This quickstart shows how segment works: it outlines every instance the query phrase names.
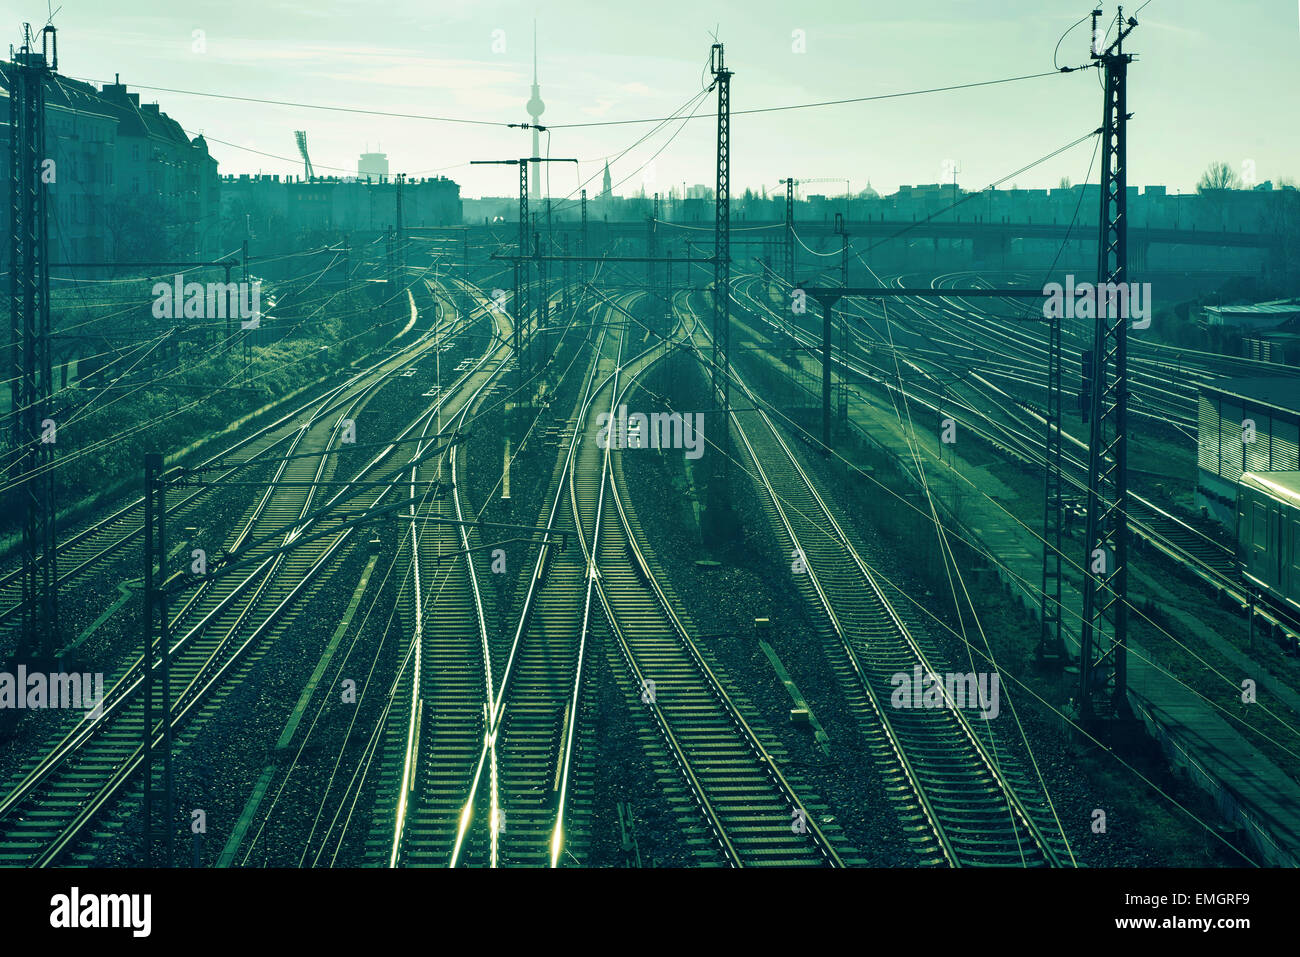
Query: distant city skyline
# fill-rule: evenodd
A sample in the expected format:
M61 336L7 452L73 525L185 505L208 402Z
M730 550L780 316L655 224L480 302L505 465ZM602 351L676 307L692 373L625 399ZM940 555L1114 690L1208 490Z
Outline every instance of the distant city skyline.
M207 142L223 173L302 174L292 131L307 130L314 170L322 175L355 176L358 156L382 141L391 172L454 178L466 197L510 195L514 185L504 167L469 167L469 161L528 155L532 131L242 101L238 97L505 124L526 122L533 78L532 31L537 19L539 91L552 132L539 138L540 153L581 159L542 173L552 196L599 195L606 160L618 196L713 184L715 96L692 100L709 83L707 59L713 30L724 43L733 79L732 192L777 190L780 177L848 179L855 194L869 183L883 195L905 185L946 182L955 164L962 189L980 189L1095 129L1101 116L1101 91L1091 70L967 89L802 110L744 114L744 110L904 92L1051 72L1057 38L1091 9L1084 3L1018 0L994 4L917 0L903 11L882 3L831 5L814 10L773 3L662 4L655 18L609 9L597 17L577 2L448 4L438 11L404 0L389 5L381 22L360 2L334 4L356 14L328 13L312 4L191 3L182 11L126 0L111 7L63 8L57 15L61 73L104 83L115 76ZM1207 0L1150 0L1127 47L1138 57L1130 72L1130 183L1189 192L1210 162L1223 161L1255 182L1300 178L1300 130L1277 119L1300 88L1300 31L1295 4L1254 0L1233 5L1229 16ZM1003 184L1036 189L1096 180L1091 138ZM666 117L689 101L699 115L692 122L668 124L638 144L655 123L564 128L565 124ZM1056 58L1062 66L1086 63L1089 37L1086 20L1063 39ZM11 43L22 18L44 22L43 5L12 11ZM213 94L209 96L147 90L149 86Z

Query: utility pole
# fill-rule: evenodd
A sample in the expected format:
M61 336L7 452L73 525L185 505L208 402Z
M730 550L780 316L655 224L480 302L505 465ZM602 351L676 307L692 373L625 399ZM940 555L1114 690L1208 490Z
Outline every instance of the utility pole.
M174 798L172 755L169 616L166 585L166 480L163 474L163 456L159 453L147 453L145 457L144 576L144 623L143 687L144 715L142 748L143 770L143 812L141 825L146 862L151 866L173 866ZM154 748L155 699L161 710L161 748ZM161 757L161 782L157 781L157 764ZM158 668L154 668L155 648L158 654Z
M547 260L542 257L540 234L534 232L534 257L536 261L541 291L541 300L538 312L537 329L538 335L531 340L533 358L530 362L530 369L537 366L536 354L537 350L535 340L541 338L542 353L546 355L545 342L548 335L547 328L549 324L549 281L547 265Z
M788 284L793 288L794 284L794 191L795 181L792 177L781 180L786 186L785 221L785 277Z
M848 271L849 239L843 214L835 213L835 230L841 237L841 287L848 288ZM848 417L848 390L846 369L842 369L839 381L838 404L839 420L847 427ZM840 329L840 350L842 361L847 354L847 323L841 320ZM827 360L828 356L824 354L823 361ZM829 334L825 339L829 342Z
M584 257L588 256L588 225L587 192L585 188L581 190L581 240L580 255ZM587 273L586 264L583 262L580 274L585 282Z
M472 312L472 299L469 291L470 273L469 260L470 256L469 241L469 226L466 224L463 240L463 263L464 267L462 284L461 288L463 301L463 314L465 322L469 323Z
M37 53L30 24L24 24L22 47L13 57L9 95L11 230L10 241L11 371L12 447L20 452L17 468L24 478L20 493L24 510L21 638L17 650L20 658L36 654L49 661L58 648L57 570L54 487L52 463L57 424L49 415L53 384L50 339L47 185L55 173L45 148L45 85L51 72L57 70L56 29L49 25L40 31L41 50Z
M396 181L396 196L395 229L397 247L401 258L401 263L404 271L407 260L405 249L403 233L404 197L404 189L406 174L398 173Z
M1040 637L1035 655L1041 667L1062 668L1067 659L1062 632L1062 477L1061 316L1051 316L1049 320L1049 334L1045 453L1044 517L1040 603Z
M656 231L660 210L659 193L655 192L653 200L652 212L647 225L646 255L648 259L646 281L649 298L653 301L655 297L656 287L655 259L657 255Z
M835 232L841 236L841 285L847 288L849 252L850 245L844 217L841 213L836 213L835 226Z
M232 333L232 327L233 317L230 310L227 309L225 338L228 341ZM224 264L224 277L225 287L229 289L230 283L230 276L232 264L228 259Z
M567 230L561 234L561 253L565 260L562 266L563 276L562 281L563 295L561 308L567 310L569 304L570 288L570 264L568 260L569 248L569 231Z
M394 230L392 226L387 226L385 232L385 242L387 277L387 295L389 306L390 317L396 313L396 308L395 304L396 296L395 290L396 286L394 235Z
M1098 291L1093 348L1094 387L1092 391L1088 475L1087 527L1080 660L1080 716L1086 724L1125 718L1128 714L1126 649L1128 612L1127 575L1128 544L1127 421L1128 390L1127 349L1127 242L1126 93L1127 67L1134 57L1122 51L1122 43L1137 25L1135 18L1123 19L1122 8L1117 12L1117 36L1105 50L1098 50L1097 19L1102 11L1094 10L1091 57L1104 68L1105 106L1103 124ZM1116 309L1113 295L1106 303L1099 292L1104 289L1124 289L1123 308Z
M827 298L822 300L823 314L822 349L822 442L827 448L831 448L831 419L830 415L833 373L832 354L833 314L835 299Z

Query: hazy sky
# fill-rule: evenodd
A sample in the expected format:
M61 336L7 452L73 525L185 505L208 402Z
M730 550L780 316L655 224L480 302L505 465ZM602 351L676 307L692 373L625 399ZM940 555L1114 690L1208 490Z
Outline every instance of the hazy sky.
M535 3L455 0L219 0L64 0L58 16L61 72L71 76L193 91L365 109L505 122L524 121L532 67L532 22L537 17L544 125L666 116L700 91L714 29L725 44L735 110L882 94L1050 71L1058 37L1091 8L1079 0L837 0L632 3L550 0ZM1252 162L1258 180L1300 177L1300 11L1296 0L1150 0L1126 48L1139 55L1130 70L1130 182L1190 190L1209 161ZM869 182L883 194L903 183L936 182L946 159L956 162L962 187L983 187L1100 125L1102 102L1096 70L983 88L733 119L732 189L774 187L782 176L849 178L855 192ZM383 148L394 172L449 175L471 196L512 194L514 169L464 166L469 159L519 157L531 152L528 131L305 109L141 90L190 131L206 133L223 172L301 172L292 131L305 128L317 172L351 174L364 147ZM617 193L655 192L683 183L714 183L714 122L705 116L663 129L615 162L652 124L554 130L550 154L584 161L553 167L550 192L563 197L589 176L595 194L603 158L609 156ZM1017 178L1018 186L1055 186L1063 175L1082 182L1092 154L1091 141ZM19 20L45 22L45 2L6 3L9 39L17 40ZM1077 65L1088 60L1088 25L1085 21L1062 43L1059 63ZM680 132L647 169L637 170L680 128ZM803 31L807 51L793 52L795 30ZM277 159L221 144L218 139L285 158ZM195 52L195 30L202 30L206 51ZM830 183L806 191L841 192ZM699 111L713 113L712 94Z

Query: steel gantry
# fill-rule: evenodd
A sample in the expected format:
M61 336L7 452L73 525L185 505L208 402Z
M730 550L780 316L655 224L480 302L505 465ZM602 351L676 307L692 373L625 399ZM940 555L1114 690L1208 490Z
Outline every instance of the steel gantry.
M1102 51L1095 39L1091 55L1104 69L1105 106L1102 128L1101 206L1097 296L1092 357L1093 387L1091 396L1086 539L1080 655L1079 713L1084 722L1122 718L1127 714L1128 525L1127 438L1128 375L1127 364L1127 246L1126 91L1127 67L1134 57L1122 51L1123 42L1137 25L1135 18L1123 19L1122 8L1117 14L1117 37ZM1093 35L1096 39L1098 10L1093 12ZM1117 297L1123 308L1114 308Z
M795 286L808 297L818 301L823 311L822 352L822 443L831 448L832 345L833 339L833 309L841 298L896 298L900 297L941 300L952 298L994 297L1003 298L1043 298L1042 290L1018 288L956 288L944 289L897 287L833 287Z
M534 156L514 159L471 161L471 165L517 165L519 172L519 197L517 253L514 259L514 297L511 304L514 317L512 325L512 346L516 369L516 395L522 386L524 361L521 349L522 338L526 331L525 326L529 318L529 283L528 260L536 256L530 256L529 229L529 179L528 168L530 163L569 162L578 163L577 158L555 158Z

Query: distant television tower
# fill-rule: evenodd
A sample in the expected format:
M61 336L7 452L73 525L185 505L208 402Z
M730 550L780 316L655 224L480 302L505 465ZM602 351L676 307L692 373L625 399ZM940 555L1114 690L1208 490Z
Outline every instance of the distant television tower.
M533 126L532 133L532 157L540 157L539 131L537 127L546 106L541 98L537 72L537 40L536 21L534 21L534 75L531 90L531 96L526 105L526 109L531 118ZM533 162L531 166L529 182L529 191L534 198L538 195L539 171L539 163Z

